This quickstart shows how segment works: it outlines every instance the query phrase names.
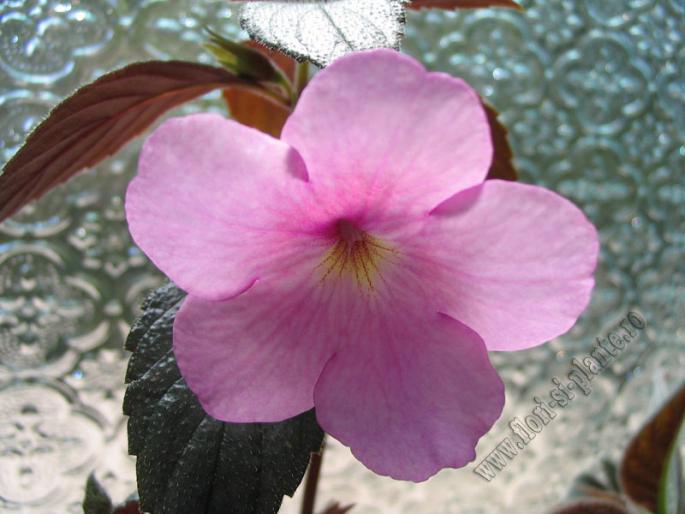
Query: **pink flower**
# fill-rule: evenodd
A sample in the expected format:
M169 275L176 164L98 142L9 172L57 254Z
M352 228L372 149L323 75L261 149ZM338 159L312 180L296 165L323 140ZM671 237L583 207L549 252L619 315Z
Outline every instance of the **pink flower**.
M413 59L390 50L374 50L345 56L317 74L305 91L278 140L211 113L168 120L144 144L138 174L128 189L126 209L132 235L151 260L188 293L174 325L174 349L182 374L210 415L231 422L281 421L314 407L321 427L349 447L372 471L397 478L421 481L445 467L461 467L475 458L475 443L498 419L504 403L503 385L488 359L488 351L528 349L564 333L572 326L589 301L598 249L596 229L574 205L549 190L528 185L485 179L492 157L489 126L477 94L464 82L441 73L429 73Z

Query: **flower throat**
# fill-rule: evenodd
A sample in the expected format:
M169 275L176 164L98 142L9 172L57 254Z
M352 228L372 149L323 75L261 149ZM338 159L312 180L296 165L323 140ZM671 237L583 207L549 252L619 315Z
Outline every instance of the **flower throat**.
M342 277L346 275L352 277L360 287L373 291L377 280L382 278L380 271L380 262L396 251L383 245L378 239L359 229L350 221L343 219L337 222L335 226L336 234L336 241L319 266L324 272L322 280L332 277Z

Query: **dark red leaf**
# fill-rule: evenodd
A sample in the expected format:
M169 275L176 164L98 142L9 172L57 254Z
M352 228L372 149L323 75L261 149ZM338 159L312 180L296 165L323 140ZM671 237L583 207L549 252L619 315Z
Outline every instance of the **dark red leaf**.
M258 129L275 137L279 137L282 129L291 111L290 106L267 95L261 93L250 87L235 86L224 89L223 94L225 100L228 105L232 117L237 121L245 125ZM297 62L283 53L272 50L254 40L248 40L239 44L257 53L268 60L272 68L278 68L291 86L295 80ZM230 45L239 45L234 42Z
M646 424L632 441L624 454L619 473L621 486L625 494L636 503L653 512L657 512L657 503L659 484L660 479L666 467L667 459L672 444L677 435L685 413L685 386L680 389L656 415Z
M517 173L512 161L513 155L508 139L508 129L499 121L497 111L489 105L483 102L490 126L493 145L493 160L487 176L488 179L500 179L513 181L517 180Z
M223 94L228 105L232 118L243 124L257 129L278 138L290 112L289 108L271 99L257 93L253 90L236 87L224 89Z
M231 87L224 90L223 95L228 105L232 118L243 124L257 129L278 138L285 123L290 113L290 108L249 88L237 87ZM267 57L282 70L286 77L293 83L295 79L297 61L279 52L274 51L256 42L250 40L243 43L251 48L257 50Z
M131 500L115 508L112 514L140 514L139 501L135 500Z
M269 58L274 64L282 70L288 79L292 82L295 80L296 69L298 64L296 60L278 51L270 49L260 43L253 40L246 40L243 44L258 51Z
M270 57L257 48L227 39L206 27L210 39L204 46L225 68L241 77L260 82L278 82L280 79L278 67Z
M581 500L570 503L553 510L550 514L629 514L629 512L622 503L603 500L590 499L588 500Z
M180 61L150 61L130 65L101 77L94 82L78 90L54 109L47 118L34 130L18 153L7 163L0 178L0 221L8 217L29 202L37 198L83 169L94 165L119 150L123 145L146 129L161 115L168 110L214 89L244 82L223 68Z
M411 9L432 8L437 8L446 10L465 9L493 7L504 7L516 9L521 9L520 5L512 0L412 0L409 6Z

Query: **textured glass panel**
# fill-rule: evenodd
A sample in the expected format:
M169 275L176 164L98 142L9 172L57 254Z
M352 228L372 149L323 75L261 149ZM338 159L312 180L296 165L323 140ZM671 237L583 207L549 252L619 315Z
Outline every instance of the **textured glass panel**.
M324 459L321 499L357 503L354 513L465 513L540 512L562 498L575 474L596 467L599 456L617 456L630 435L685 375L685 179L685 33L683 0L526 0L524 13L496 10L461 13L422 12L409 14L404 49L434 68L465 77L503 113L524 180L549 186L576 201L599 227L603 244L593 302L577 326L568 334L539 349L492 356L507 385L507 405L502 418L477 449L482 460L509 431L509 419L527 416L535 405L533 397L548 395L554 377L565 377L571 358L588 353L596 336L605 335L631 308L641 311L648 327L592 384L592 394L575 398L491 483L477 477L472 467L443 472L426 483L415 485L374 476L333 441ZM119 501L135 489L133 461L126 455L125 424L121 411L125 357L120 347L144 295L162 280L129 238L123 215L122 194L135 168L136 144L56 191L0 226L0 511L33 513L78 512L86 475L93 469ZM224 0L5 0L0 3L0 152L3 162L15 152L33 126L65 95L106 71L131 61L153 58L207 59L199 46L206 23L238 38L235 13ZM208 97L182 110L222 109L216 97ZM287 501L282 512L297 512L296 501Z

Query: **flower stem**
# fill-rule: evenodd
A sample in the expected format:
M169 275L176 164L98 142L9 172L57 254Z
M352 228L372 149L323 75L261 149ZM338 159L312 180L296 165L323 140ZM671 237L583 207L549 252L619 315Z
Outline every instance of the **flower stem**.
M325 445L325 438L318 453L313 453L312 452L305 482L304 496L302 501L301 514L314 514L314 510L317 490L321 467Z

